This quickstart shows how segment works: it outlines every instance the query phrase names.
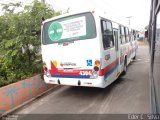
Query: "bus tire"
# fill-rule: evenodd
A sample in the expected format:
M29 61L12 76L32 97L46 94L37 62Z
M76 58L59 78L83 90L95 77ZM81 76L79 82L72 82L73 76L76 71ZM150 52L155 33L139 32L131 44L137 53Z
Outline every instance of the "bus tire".
M127 72L127 58L125 57L124 65L122 75L125 75Z
M136 58L136 51L135 53L135 57L134 55L133 60L137 59Z

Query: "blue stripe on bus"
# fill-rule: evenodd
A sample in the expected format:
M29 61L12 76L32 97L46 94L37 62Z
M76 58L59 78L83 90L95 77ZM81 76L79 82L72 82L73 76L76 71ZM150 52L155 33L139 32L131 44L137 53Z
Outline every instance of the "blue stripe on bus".
M80 76L76 75L78 76L74 75L52 75L52 77L63 78L77 78L86 79L90 78L89 74L88 76ZM105 73L104 78L104 80L108 77L117 69L118 65L118 61L117 61L115 66L112 67L109 71ZM120 64L123 63L123 59L120 63ZM123 58L124 60L124 57Z
M89 74L88 76L76 76L72 75L74 76L70 75L52 75L52 77L63 78L77 78L86 79L90 78ZM118 66L118 62L117 61L116 65L107 72L105 73L104 78L105 79L113 73Z
M118 61L117 61L115 66L109 70L109 71L105 73L104 78L104 80L108 77L117 69L118 65Z

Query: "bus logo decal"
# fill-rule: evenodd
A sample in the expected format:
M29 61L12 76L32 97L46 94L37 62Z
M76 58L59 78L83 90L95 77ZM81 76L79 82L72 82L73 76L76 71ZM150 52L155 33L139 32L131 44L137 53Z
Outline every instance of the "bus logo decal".
M76 63L68 62L62 62L61 61L60 66L64 67L62 66L77 66L77 64Z
M63 31L62 25L58 22L53 22L50 26L48 32L49 37L52 41L56 41L60 39L62 35Z

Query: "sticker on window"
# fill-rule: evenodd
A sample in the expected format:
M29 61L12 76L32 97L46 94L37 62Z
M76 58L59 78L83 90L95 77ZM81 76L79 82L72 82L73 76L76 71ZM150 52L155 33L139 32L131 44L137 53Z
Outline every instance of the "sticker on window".
M58 22L58 21L53 22L49 27L48 32L49 38L53 41L57 41L61 39L72 38L83 36L87 35L86 34L86 19L84 15L83 17L73 18Z

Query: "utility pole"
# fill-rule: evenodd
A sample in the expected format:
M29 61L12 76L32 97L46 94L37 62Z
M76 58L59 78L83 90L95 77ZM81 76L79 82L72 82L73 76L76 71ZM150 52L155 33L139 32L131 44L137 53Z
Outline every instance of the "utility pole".
M128 21L129 23L128 23L130 27L130 20L132 17L133 16L129 16L125 18L128 18Z

